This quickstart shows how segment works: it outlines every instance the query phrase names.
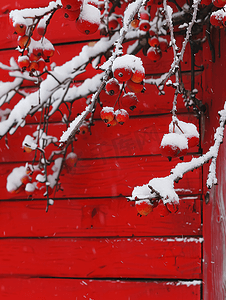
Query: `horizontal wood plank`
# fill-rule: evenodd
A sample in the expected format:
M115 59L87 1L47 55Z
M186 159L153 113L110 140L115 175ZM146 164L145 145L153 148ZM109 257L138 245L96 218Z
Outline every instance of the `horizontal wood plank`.
M0 263L1 267L0 272L0 276L15 275L20 275L43 277L47 277L51 276L58 277L98 278L102 277L107 278L168 278L191 279L199 279L202 277L201 272L201 240L192 238L188 239L184 238L122 238L66 238L50 238L45 239L0 239Z
M100 197L131 196L134 186L140 186L149 182L152 178L168 176L171 169L181 160L177 159L168 162L168 159L160 156L144 156L139 157L130 157L88 160L79 160L75 168L70 173L66 173L61 176L60 180L63 190L57 193L57 198L79 198ZM201 183L202 171L199 167L198 169L184 175L183 179L179 181L180 182L174 185L179 194L200 194L202 187ZM0 171L0 187L1 191L0 199L20 199L27 198L26 193L14 194L9 194L6 189L7 176L11 173L14 168L25 164L2 164ZM186 156L184 161L189 161L192 156Z
M150 299L155 300L175 299L180 300L200 300L201 281L178 281L172 282L168 281L149 281L143 282L139 281L135 282L133 281L93 280L59 279L47 279L31 278L27 279L15 278L1 278L1 288L0 293L1 299L13 300L23 298L28 299L68 300L83 299L103 299L114 300L117 298L124 300L128 299L135 300L146 300Z
M122 126L118 125L113 127L107 127L105 123L101 120L95 120L95 125L91 129L92 134L88 133L84 135L79 134L77 142L74 143L74 150L78 156L79 159L124 156L151 155L160 154L160 146L163 135L168 132L172 117L171 114L159 117L150 116L131 118ZM13 162L24 161L24 162L33 160L35 151L27 154L22 148L22 144L26 135L33 135L33 133L37 131L38 124L34 125L28 125L18 130L13 136L8 138L8 143L6 146L4 139L0 141L0 151L2 154L0 157L0 162ZM66 129L66 125L59 123L55 123L48 126L48 135L55 136L59 140L62 134ZM191 122L196 125L198 130L198 119L191 115L181 115L177 117L184 122ZM52 151L56 149L56 147L51 145L46 148L45 152L47 158L50 156ZM189 149L189 152L198 152L198 146ZM15 144L19 146L18 151L15 151Z
M0 237L61 237L63 236L70 237L121 236L180 236L184 235L191 236L196 236L202 234L201 217L201 201L198 196L194 197L181 198L178 212L174 214L170 214L164 217L161 216L158 209L154 209L147 217L139 217L133 202L127 202L125 198L107 199L65 200L56 200L53 206L49 208L49 212L45 214L46 201L40 201L39 200L14 202L6 201L0 201Z

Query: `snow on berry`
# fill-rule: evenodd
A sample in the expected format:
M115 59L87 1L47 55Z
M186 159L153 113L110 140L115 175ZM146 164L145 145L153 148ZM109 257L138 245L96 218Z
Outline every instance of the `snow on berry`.
M22 166L14 168L12 172L8 175L7 179L7 183L6 187L8 191L8 192L13 193L11 192L16 192L16 191L23 183L22 184L22 179L25 177L27 177L27 172L26 174L27 168L26 166Z
M139 200L135 201L135 205L138 212L139 215L140 213L140 216L147 216L151 211L152 213L153 207L153 206L149 200L146 200L142 199L144 200Z
M115 111L115 118L118 123L122 125L129 119L129 115L128 112L124 109L117 109L119 110Z
M137 70L140 70L141 72L145 72L142 61L139 57L133 56L135 55L125 54L127 55L120 56L115 59L113 63L112 70L114 74L115 70L122 68L129 69L127 70L131 69L133 73L134 72Z
M115 108L111 107L106 106L105 108L104 106L100 113L101 119L106 123L107 123L113 120L115 116L114 109Z
M171 145L173 147L178 147L179 149L183 149L188 147L187 143L187 139L183 136L185 135L180 135L177 133L169 133L164 135L162 140L161 142L161 146L163 147L167 145Z
M168 157L169 159L173 157L181 156L185 155L188 148L188 141L186 137L177 133L168 133L163 136L161 143L160 148L162 155Z

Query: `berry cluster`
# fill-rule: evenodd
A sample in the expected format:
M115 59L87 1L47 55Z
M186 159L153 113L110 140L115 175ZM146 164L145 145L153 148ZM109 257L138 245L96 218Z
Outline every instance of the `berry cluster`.
M10 14L10 23L14 28L15 32L18 36L18 51L21 52L21 56L18 57L18 64L20 68L23 72L26 70L30 72L30 75L32 75L37 71L42 73L46 65L46 63L50 61L50 57L54 55L55 50L52 44L49 40L44 37L45 31L45 26L43 22L40 22L40 26L37 26L37 33L43 37L37 41L32 38L31 37L33 33L34 28L34 24L31 20L33 19L23 18L14 18L14 14L12 17Z
M170 123L169 128L169 133L164 135L161 142L160 150L162 155L166 157L170 160L175 157L179 157L182 158L187 153L188 149L198 145L199 141L199 134L195 125L191 123L187 123L182 121L180 121L176 118L174 118L174 120Z
M103 107L100 115L102 120L109 126L113 126L118 123L122 125L129 119L129 114L126 110L133 110L137 107L138 100L135 94L140 92L144 90L144 86L143 81L145 77L145 71L143 67L141 59L132 55L127 54L116 58L113 64L112 69L113 77L109 79L106 83L105 90L108 95L119 95L115 104L118 104L119 109L115 110L114 107ZM130 91L128 92L125 91L126 86Z
M162 56L162 52L166 52L168 48L169 47L168 42L166 39L159 36L159 33L156 27L156 22L152 22L150 20L150 15L148 11L148 5L150 5L150 0L149 3L146 7L146 8L142 7L140 11L139 15L137 15L131 23L132 28L138 28L142 31L147 32L148 36L148 45L150 46L147 51L147 57L154 62L156 62L160 60ZM158 5L162 5L162 1L161 0L158 4ZM152 5L153 3L155 1L152 1ZM152 26L152 23L153 23L154 26Z
M98 8L98 3L92 0L85 2L82 0L63 0L61 1L63 6L62 11L66 19L71 21L75 21L76 27L81 33L86 34L91 34L95 33L98 29L100 24L100 12Z

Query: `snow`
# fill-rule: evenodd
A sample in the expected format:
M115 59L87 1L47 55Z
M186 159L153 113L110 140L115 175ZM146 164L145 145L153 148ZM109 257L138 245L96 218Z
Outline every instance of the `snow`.
M9 192L11 192L17 190L22 184L22 183L21 179L26 176L27 176L26 171L27 170L26 166L21 166L13 169L11 173L8 175L7 179L7 183L6 187Z
M134 72L137 70L142 72L145 73L145 72L142 61L140 58L133 55L127 54L118 57L114 60L112 68L112 72L114 73L116 69L123 68L128 69L132 69L133 73Z
M80 11L79 19L83 20L88 21L93 24L100 24L100 13L99 9L95 7L92 5L88 4L84 4L81 13Z
M188 143L187 138L183 135L176 133L167 133L169 134L164 134L164 135L161 142L161 147L164 147L168 145L171 145L172 147L173 148L186 149L188 148Z

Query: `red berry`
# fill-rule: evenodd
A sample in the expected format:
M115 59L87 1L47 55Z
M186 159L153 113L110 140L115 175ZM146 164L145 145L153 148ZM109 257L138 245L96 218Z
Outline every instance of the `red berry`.
M146 32L150 29L150 25L149 21L145 20L141 20L143 21L140 21L139 25L139 29Z
M214 26L219 27L223 26L223 15L220 10L219 11L213 12L210 17L210 23Z
M33 48L32 51L34 55L40 58L42 55L43 54L43 50L41 46L37 46Z
M150 16L148 12L144 10L142 12L141 11L139 15L141 20L144 20L149 21Z
M153 36L155 37L152 37L149 39L148 40L149 45L152 47L157 47L161 44L160 43L157 37Z
M78 159L77 155L73 152L71 152L66 156L65 161L65 163L68 168L71 169L75 167L77 163Z
M215 6L219 8L223 8L225 6L226 2L226 0L213 0L212 2L214 5Z
M109 19L108 23L108 27L110 31L112 31L116 29L117 29L117 28L119 24L117 19L113 17Z
M115 95L119 93L120 89L120 86L118 80L114 78L113 78L109 80L108 80L106 84L105 89L107 93L107 94L111 95Z
M133 19L135 20L131 21L130 25L134 28L135 28L135 29L139 27L139 20L137 19Z
M98 29L100 24L100 13L99 9L91 5L87 4L85 5L84 5L79 17L76 22L76 26L78 30L82 33L87 34L91 34L95 33Z
M15 32L19 35L23 36L26 32L27 26L24 24L15 23L13 26L14 26Z
M41 58L38 62L38 70L39 72L43 72L44 67L45 69L46 64L44 60L42 59Z
M133 82L130 78L130 80L128 80L126 84L127 86L130 90L131 91L135 93L137 93L141 92L144 88L144 87L143 83L137 83Z
M182 134L173 133L169 133L164 135L162 140L161 143L160 150L162 155L168 158L170 161L172 157L176 157L185 155L187 152L188 147L187 138Z
M159 42L159 47L162 52L166 52L168 48L168 41L165 39L161 37L158 38Z
M30 61L37 61L41 58L39 57L36 55L33 54L35 53L31 53L29 56Z
M115 118L118 123L122 125L129 119L129 115L127 111L124 109L118 109L115 113Z
M160 200L156 209L156 212L161 216L159 217L164 217L170 214L170 212L167 208L162 201L163 200Z
M118 123L115 118L113 120L107 123L108 128L109 127L117 125Z
M160 49L154 47L150 47L147 52L147 54L148 58L154 62L156 62L161 59L162 55L162 53Z
M18 64L20 68L23 72L26 68L28 68L30 64L30 60L29 60L28 56L24 55L26 56L19 56L18 59Z
M53 48L45 48L43 51L43 57L44 59L49 58L53 56L55 52L55 49Z
M134 110L135 109L138 102L138 100L135 94L133 93L127 93L126 95L125 93L121 99L121 103L124 108L129 109Z
M27 48L30 44L31 42L31 40L28 36L24 35L22 36L20 36L18 40L18 45L19 45L21 49Z
M83 122L81 126L79 128L79 134L82 135L86 134L89 130L89 127L87 122Z
M139 83L143 81L145 77L145 73L144 70L142 70L136 69L131 78L132 81L136 83Z
M29 67L29 69L32 73L33 72L37 71L39 67L38 62L34 61L32 62L31 63Z
M141 216L147 216L151 211L152 213L153 207L153 206L149 200L137 200L139 201L135 201L135 205L138 212Z
M40 36L44 36L45 32L45 27L43 26L38 26L37 29L37 31Z
M101 110L100 115L101 119L106 123L108 123L112 121L114 119L115 115L113 107L106 107L108 106L105 107Z
M120 67L122 68L118 67L120 68L115 69L114 73L114 77L120 82L124 82L130 79L133 73L131 68L129 67Z

